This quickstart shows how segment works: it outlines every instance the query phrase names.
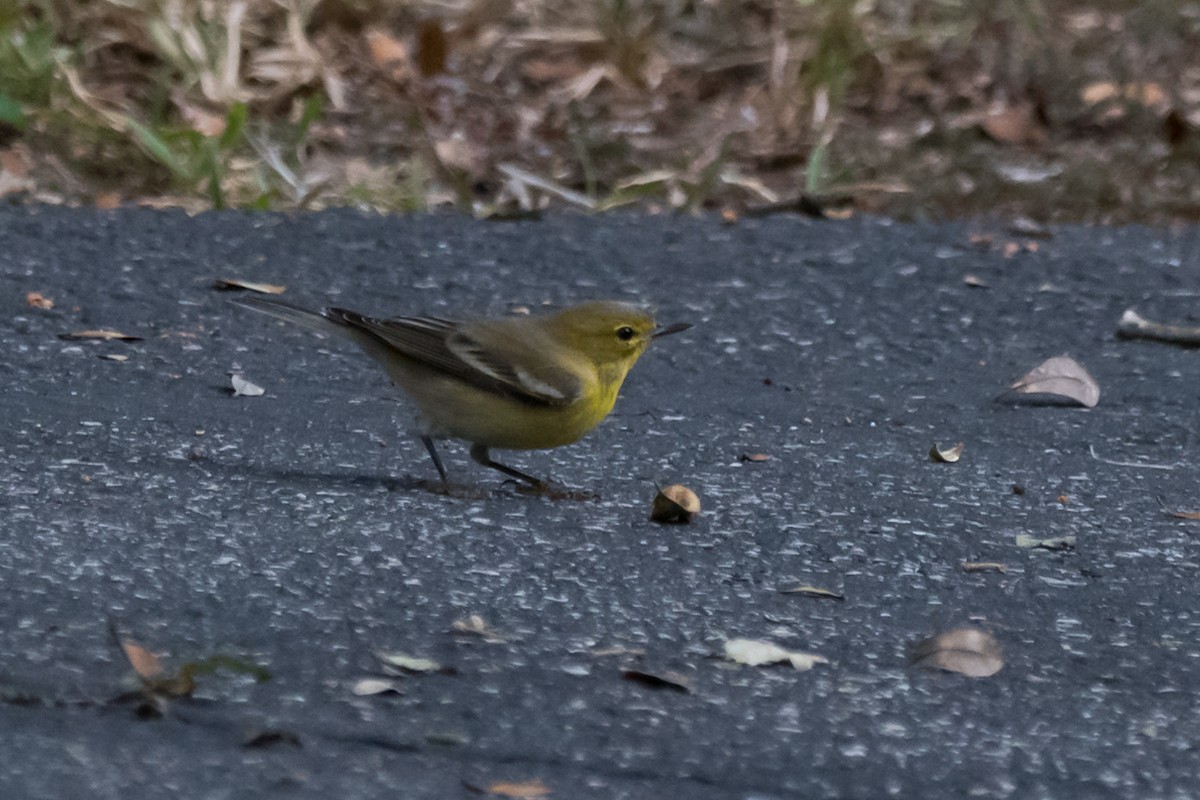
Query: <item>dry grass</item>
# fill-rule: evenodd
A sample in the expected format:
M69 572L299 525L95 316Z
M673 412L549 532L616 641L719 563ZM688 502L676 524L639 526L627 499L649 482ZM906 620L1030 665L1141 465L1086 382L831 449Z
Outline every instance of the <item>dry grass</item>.
M893 4L834 0L602 0L575 4L522 0L91 0L9 0L0 11L0 191L53 201L287 208L352 204L401 211L451 203L475 213L524 213L554 203L601 210L633 202L671 208L792 208L820 209L827 198L843 194L858 209L906 217L990 213L1050 219L1165 222L1200 217L1200 64L1195 59L1200 20L1196 7L1158 0L1134 4L1003 0L985 5L929 0Z

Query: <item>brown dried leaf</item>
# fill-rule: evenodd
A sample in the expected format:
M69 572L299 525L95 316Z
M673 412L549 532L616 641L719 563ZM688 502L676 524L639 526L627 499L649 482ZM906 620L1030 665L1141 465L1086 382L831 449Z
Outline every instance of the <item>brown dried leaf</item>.
M26 294L25 300L27 305L33 308L48 310L54 308L54 300L36 291L31 291Z
M513 782L502 781L493 783L486 787L486 791L491 794L503 797L514 798L518 800L533 800L549 796L551 789L537 779L527 781Z
M1046 130L1038 118L1035 107L1030 104L1019 104L987 115L982 122L982 128L988 136L1000 143L1014 145L1040 145L1046 141Z
M365 36L372 61L376 67L388 75L392 80L401 81L406 77L408 72L409 54L407 45L384 30L376 28L366 31Z
M108 341L112 340L132 342L138 341L142 341L143 337L125 334L111 329L89 329L87 330L59 334L60 339L71 341L78 340L86 340L91 339Z
M283 294L286 290L286 286L281 285L258 282L247 281L239 279L226 279L222 278L214 281L213 288L226 291L233 290L246 290L259 293L268 294Z
M1011 384L1011 389L1017 393L1030 395L1044 394L1067 398L1075 401L1088 408L1095 407L1100 397L1100 386L1083 366L1068 356L1064 355L1050 358Z
M674 484L662 488L658 491L652 502L652 507L650 517L652 521L668 524L689 524L700 514L701 506L698 496L688 487L678 484Z
M739 457L739 461L743 463L762 463L770 460L770 456L762 453L742 453Z
M1179 519L1195 521L1200 519L1200 511L1186 511L1169 508L1163 498L1159 497L1158 501L1165 513L1171 516Z
M101 192L96 194L93 198L93 205L97 208L103 210L111 210L120 207L123 199L119 193L115 192Z
M440 23L435 20L429 20L422 24L418 34L417 63L421 76L426 78L444 73L446 69L446 64L448 49L448 41L445 33Z
M140 678L147 681L155 680L162 675L163 669L157 656L130 639L123 639L121 643L122 650L133 668Z
M962 674L971 677L986 677L996 674L1004 665L1002 649L996 639L990 633L974 627L964 626L947 631L921 641L913 648L912 663L925 669L938 669Z
M962 442L959 442L952 447L944 449L935 444L929 451L929 458L935 462L944 463L954 463L959 461L966 445Z

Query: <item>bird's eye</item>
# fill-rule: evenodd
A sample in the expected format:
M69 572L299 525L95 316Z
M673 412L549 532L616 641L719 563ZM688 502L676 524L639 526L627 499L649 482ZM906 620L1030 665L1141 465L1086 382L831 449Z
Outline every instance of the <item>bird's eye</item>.
M616 334L619 339L623 341L630 341L635 337L636 333L632 327L628 326L623 326L616 329Z

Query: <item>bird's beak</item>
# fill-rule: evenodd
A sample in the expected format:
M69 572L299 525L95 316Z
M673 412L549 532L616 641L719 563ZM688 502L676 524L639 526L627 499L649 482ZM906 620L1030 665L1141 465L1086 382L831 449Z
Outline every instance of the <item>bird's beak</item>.
M653 332L651 338L654 339L688 330L693 326L688 323L675 323L659 329Z

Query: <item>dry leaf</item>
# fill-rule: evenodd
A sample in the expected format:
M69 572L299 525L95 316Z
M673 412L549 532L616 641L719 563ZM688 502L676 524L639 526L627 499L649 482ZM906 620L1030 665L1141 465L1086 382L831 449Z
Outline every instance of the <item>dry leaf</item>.
M136 673L144 680L151 681L162 675L163 671L158 656L145 649L130 639L123 639L121 643L122 650Z
M1073 535L1067 535L1055 537L1041 538L1041 539L1024 534L1016 534L1016 546L1027 549L1066 550L1074 549L1077 542L1077 537Z
M986 677L996 674L1003 666L1002 650L995 637L983 630L971 627L959 627L921 641L914 647L912 661L914 665L929 669L938 669L962 674L971 677Z
M127 355L117 354L101 354L97 357L103 360L118 362L126 362L130 359Z
M1102 81L1089 84L1082 89L1080 96L1086 105L1095 105L1119 99L1136 103L1151 109L1164 108L1168 99L1166 93L1159 84L1151 82L1126 84L1120 85L1110 81Z
M111 329L90 329L81 331L59 334L59 338L67 341L92 339L97 340L112 340L133 342L136 341L142 341L143 337L125 334Z
M1047 140L1045 128L1037 116L1036 109L1031 104L1020 104L987 115L982 122L983 129L989 137L1000 143L1015 145L1041 145Z
M762 463L770 460L770 456L762 453L752 453L754 454L744 453L739 456L739 461L744 463L748 462L753 463Z
M660 489L652 501L651 520L656 522L670 524L687 524L691 522L699 515L701 507L699 498L691 489L679 484L673 484Z
M448 48L448 41L445 33L440 23L435 20L429 20L422 24L418 34L417 56L416 61L422 77L429 77L441 74L446 71L446 63Z
M1011 384L1010 389L1020 394L1033 395L1042 394L1058 396L1073 400L1088 408L1094 407L1098 402L1100 395L1100 386L1083 366L1068 356L1064 355L1050 358Z
M407 77L409 70L409 58L408 49L405 43L395 38L385 31L378 29L372 29L367 31L365 35L372 61L376 67L394 81L401 82Z
M993 571L1003 573L1007 573L1007 568L1006 564L999 562L977 562L963 561L960 566L966 572L984 572Z
M421 674L441 671L444 667L439 663L430 659L415 657L399 653L388 653L377 651L373 654L386 666L406 672Z
M261 387L248 381L239 375L235 374L231 376L231 382L234 396L258 397L264 394L265 390Z
M798 594L821 599L830 599L840 601L845 601L844 595L833 591L810 585L798 585L793 587L779 590L782 594Z
M398 685L392 680L376 678L368 678L357 681L351 688L352 693L358 696L372 696L384 694L404 694Z
M983 279L973 274L969 273L963 276L963 280L964 284L973 288L988 288L988 283Z
M929 456L934 462L947 463L953 463L958 462L965 448L964 442L959 442L952 447L943 449L935 445L929 450Z
M54 301L39 292L33 291L27 293L25 299L28 306L39 309L48 310L54 308Z
M668 671L660 673L654 673L636 669L626 669L621 671L623 678L646 685L652 688L665 688L689 694L693 688L691 679L687 676L675 671Z
M1163 498L1157 498L1165 513L1176 518L1186 520L1200 520L1200 511L1186 511L1174 509L1167 506Z
M496 782L489 785L486 789L488 793L502 797L515 798L519 800L533 800L549 796L551 790L538 779L528 781L514 782Z
M283 294L286 290L286 286L266 283L246 281L238 279L225 279L221 278L214 281L213 287L220 290L245 290L267 294Z
M746 639L733 639L725 642L724 652L727 659L750 666L757 666L788 662L796 669L800 671L810 670L817 663L828 663L827 659L819 655L787 650L771 642Z
M507 640L488 625L480 615L474 614L463 620L457 620L452 623L452 629L457 632L477 635L482 637L486 641L490 643L502 643Z

